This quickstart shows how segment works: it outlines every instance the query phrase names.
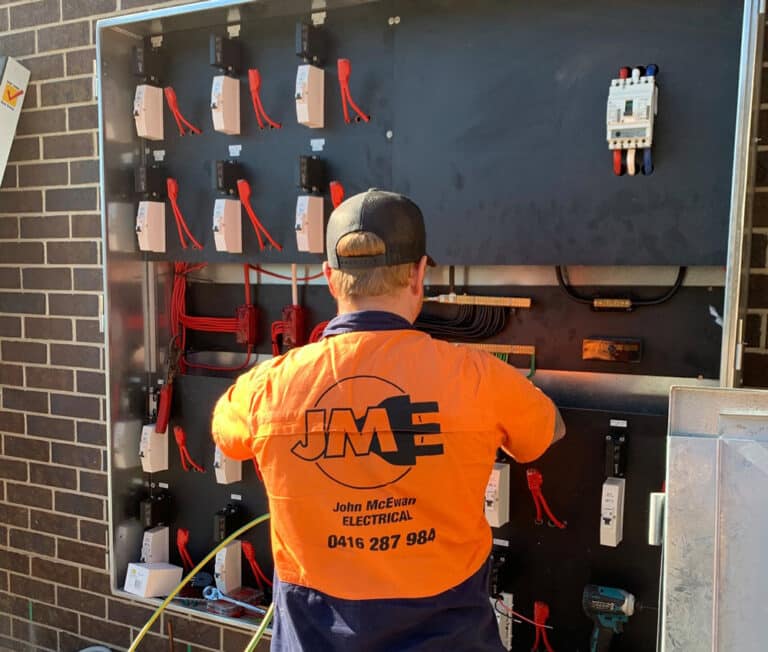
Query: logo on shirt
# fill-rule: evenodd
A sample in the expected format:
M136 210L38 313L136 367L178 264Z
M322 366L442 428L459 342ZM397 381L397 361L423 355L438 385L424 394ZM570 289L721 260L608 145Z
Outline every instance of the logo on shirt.
M443 455L443 448L440 424L434 421L440 411L437 401L412 402L410 395L393 383L379 377L364 375L341 379L322 393L314 407L305 413L305 435L291 447L291 452L302 460L313 462L330 479L346 488L361 489L378 488L398 482L412 470L420 457Z

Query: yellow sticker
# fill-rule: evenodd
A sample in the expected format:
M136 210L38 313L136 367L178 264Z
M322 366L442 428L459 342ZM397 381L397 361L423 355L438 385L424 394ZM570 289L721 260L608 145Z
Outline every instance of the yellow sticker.
M23 96L24 91L12 83L7 81L2 93L2 103L12 109L15 109L19 100Z

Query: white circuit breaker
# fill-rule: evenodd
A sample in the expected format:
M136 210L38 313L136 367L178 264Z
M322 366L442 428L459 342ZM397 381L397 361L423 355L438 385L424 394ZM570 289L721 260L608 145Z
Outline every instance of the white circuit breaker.
M137 235L139 249L143 251L162 252L166 252L166 240L165 203L154 201L140 201L137 213L135 230Z
M652 147L654 120L657 111L658 90L653 75L641 76L639 69L635 69L627 78L612 79L609 90L606 119L608 145L611 150L632 149L640 149Z
M143 534L140 562L144 563L169 563L170 539L169 528L166 526L158 526L147 530Z
M3 178L12 145L30 77L30 71L13 58L0 56L0 183Z
M225 594L231 594L242 586L242 545L240 540L234 540L216 554L214 565L214 578L217 590Z
M224 75L218 75L213 78L211 94L211 108L214 130L228 135L240 135L240 80Z
M324 249L324 198L319 196L302 195L297 198L295 225L298 251L323 254Z
M155 424L143 425L141 436L139 451L139 455L141 462L142 470L147 473L151 473L165 471L168 469L168 435L155 432Z
M139 137L151 140L163 140L164 136L163 108L163 88L147 84L141 84L136 87L134 99L133 112L137 133Z
M510 465L505 463L495 463L492 470L486 489L485 496L485 515L488 522L491 527L501 527L509 521L510 475Z
M237 199L220 198L215 200L213 216L213 227L215 247L217 251L242 254L242 203Z
M619 545L623 538L623 522L626 480L622 478L610 477L603 484L601 501L600 518L600 544L604 546L615 547Z
M324 98L325 82L323 69L309 64L301 64L297 71L295 95L297 120L299 124L312 128L324 128Z
M126 574L124 588L126 592L145 598L162 597L169 595L181 581L183 568L166 563L129 563Z
M215 449L214 466L216 481L220 484L230 484L242 481L242 462L228 457L224 455L220 448L216 445Z

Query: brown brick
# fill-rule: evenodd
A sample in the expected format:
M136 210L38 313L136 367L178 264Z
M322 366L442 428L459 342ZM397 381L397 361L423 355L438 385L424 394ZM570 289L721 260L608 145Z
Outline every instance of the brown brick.
M48 394L45 392L41 392L5 387L2 392L2 397L3 407L7 409L31 412L48 413Z
M73 631L77 630L78 617L76 613L48 605L34 603L34 620L51 627L58 629Z
M59 645L58 650L83 650L98 644L102 642L87 639L70 633L66 631L59 631ZM142 643L142 652L144 647Z
M130 632L129 628L104 621L92 618L82 615L80 621L81 627L80 631L82 635L119 647L128 647L131 640Z
M752 309L768 308L768 275L764 274L752 274L749 279L748 302L748 306Z
M106 573L98 572L84 568L81 571L81 575L80 588L97 593L104 594L108 594L110 591L110 582L109 577Z
M94 594L59 586L57 589L57 604L62 607L89 614L97 618L104 618L106 614L106 602L105 598Z
M106 428L104 424L85 421L77 421L77 441L80 443L102 446L106 446Z
M0 384L6 385L19 386L23 386L23 367L17 365L5 364L0 364Z
M79 586L79 573L77 567L59 563L39 558L33 557L31 561L32 576L44 579L57 583L75 587Z
M4 35L0 34L0 51L10 53L17 57L21 57L35 53L35 34L34 29L30 31Z
M768 355L761 353L745 352L743 358L743 384L746 387L763 388L768 388Z
M35 264L44 262L44 247L42 243L32 242L16 242L14 243L4 243L0 248L0 264Z
M57 491L55 498L55 507L57 511L64 513L71 514L88 518L99 519L104 519L104 500L101 498L89 497L74 493L70 493Z
M43 649L54 650L58 650L58 631L27 620L18 619L14 619L13 624L13 634L15 638L25 641L33 641L35 645L35 650Z
M27 575L29 574L30 560L28 555L21 554L5 550L0 549L0 568Z
M226 629L222 628L223 639L222 652L240 652L246 648L252 637L252 633L247 633L240 631ZM268 652L269 648L269 643L263 640L256 649L259 652Z
M54 315L87 316L97 316L99 311L99 303L98 296L94 294L53 294L49 296L49 314Z
M17 289L21 288L20 277L20 270L17 268L12 268L0 267L0 288Z
M99 547L75 541L71 541L63 539L58 539L58 558L62 560L75 562L92 568L101 569L106 569L106 549L103 547Z
M9 161L14 162L36 160L40 159L40 140L37 136L25 138L15 138L9 155ZM3 193L5 198L7 193Z
M68 0L64 5L64 18L65 20L110 13L116 10L116 0Z
M73 269L74 279L74 289L80 291L101 291L103 288L103 272L101 268L92 268L88 269Z
M74 441L74 422L69 419L63 419L31 414L26 415L27 425L27 433L31 436L42 437L52 439L70 441Z
M82 237L101 238L101 218L99 214L81 214L71 216L71 225L72 237Z
M23 281L25 289L64 290L72 290L72 285L71 270L68 268L46 267L39 268L25 268L23 271Z
M93 74L94 61L96 58L96 53L94 48L85 48L67 52L66 56L67 70L67 75L69 76Z
M767 267L766 256L768 252L768 235L757 233L752 234L751 247L751 257L750 266L753 268L763 268Z
M137 628L143 627L154 610L127 602L109 598L108 601L108 620L128 625ZM153 626L151 631L159 631L160 620L158 620ZM242 652L243 647L237 652Z
M89 77L80 78L48 82L41 84L40 96L41 106L56 106L75 103L88 102L92 100L92 82ZM50 155L46 153L45 158L63 158L62 156ZM74 156L87 154L73 154Z
M75 134L44 136L43 143L44 159L50 159L84 157L93 156L93 135L90 133L79 133Z
M17 129L17 136L22 135L39 135L49 133L61 132L66 130L66 111L62 108L53 109L30 111L23 111L20 117Z
M85 320L81 319L76 321L76 340L80 342L99 343L104 343L105 339L105 334L100 332L99 320Z
M217 650L220 649L220 641L221 631L219 627L202 623L199 619L191 620L187 618L165 615L165 622L172 621L173 625L174 637L186 641L192 641L199 645L213 648Z
M19 187L29 187L52 186L67 185L69 176L66 163L42 163L40 164L29 164L19 166Z
M14 484L9 482L6 489L8 495L7 500L12 503L47 509L50 509L52 505L52 495L50 490L38 487L18 484Z
M66 366L97 369L101 368L101 351L98 347L89 346L62 344L52 344L50 354L51 364Z
M80 519L80 540L85 542L103 546L107 546L107 528L106 524Z
M13 526L20 527L25 529L29 527L29 510L26 508L8 504L0 503L0 522L7 526ZM23 480L26 481L26 476Z
M59 22L61 18L59 0L38 0L34 2L30 2L10 8L10 23L13 30L45 24Z
M29 387L69 391L74 391L74 375L72 370L47 367L34 367L28 366L26 369L26 386ZM53 361L52 364L57 364Z
M7 457L0 457L0 478L16 480L26 482L28 478L28 470L26 461L8 459Z
M14 292L0 292L0 312L42 314L45 312L45 295L41 294L24 292L20 293Z
M0 212L8 214L25 213L33 213L42 211L42 193L37 190L3 190L3 201L0 207Z
M18 184L17 171L17 167L13 165L7 165L3 175L1 180L0 178L0 189L11 188L16 188ZM17 131L18 134L18 128Z
M45 344L19 341L5 340L0 345L0 350L2 353L2 360L9 361L35 363L40 363L45 364L47 361L47 349Z
M41 52L66 49L80 46L89 45L91 37L89 20L76 23L70 23L58 26L40 29L38 32L38 50Z
M72 339L72 325L71 320L62 318L48 318L26 317L24 322L25 330L25 337L33 339L39 339L62 340L68 341Z
M48 582L33 579L13 574L10 575L10 586L12 593L36 600L53 604L55 603L55 589L53 585Z
M21 237L31 239L69 238L69 221L67 216L57 216L53 216L21 218L20 224L21 228Z
M7 316L0 316L0 337L21 337L21 320L19 317Z
M105 375L99 372L77 371L76 373L77 385L77 390L79 393L103 395L105 394Z
M19 530L11 528L9 531L9 544L11 548L47 556L53 556L55 549L55 538L34 532Z
M101 470L101 453L100 449L62 443L52 443L52 462L70 466L93 470Z
M0 615L0 635L6 636L10 636L10 626L11 620L10 616L6 615Z
M72 517L54 513L31 510L30 517L31 527L36 530L60 536L72 538L77 538L78 525L76 519Z
M23 433L25 432L24 425L24 414L20 412L0 411L0 431L6 432Z
M84 397L73 395L55 394L51 394L50 399L51 413L55 415L97 420L101 418L101 412L99 399L92 397Z
M5 456L45 462L49 461L49 450L50 446L49 442L30 437L5 434L3 437L4 447L3 451Z
M97 159L89 160L74 161L70 162L70 183L74 185L79 184L97 183L99 180L99 163Z
M65 468L58 466L42 464L31 462L29 470L31 483L53 487L73 490L77 489L77 473L75 469Z
M752 213L752 227L768 227L768 192L755 192L753 196ZM768 94L768 87L763 90ZM766 74L768 74L768 68L765 68Z
M45 191L45 205L47 211L79 211L93 209L97 207L97 192L95 187L76 187L64 189L50 189Z
M95 105L71 107L68 110L68 123L69 131L97 129L98 125L98 113Z
M80 471L80 482L79 489L83 492L107 497L107 476L103 473L93 473L85 471Z
M95 242L53 242L48 244L47 250L48 264L98 264L98 250Z
M29 110L33 109L38 108L38 85L33 78L30 83L24 95L24 100L23 105L25 109Z
M22 64L29 69L33 79L38 81L47 79L64 77L64 56L61 54L53 54L34 57L28 57L23 59Z

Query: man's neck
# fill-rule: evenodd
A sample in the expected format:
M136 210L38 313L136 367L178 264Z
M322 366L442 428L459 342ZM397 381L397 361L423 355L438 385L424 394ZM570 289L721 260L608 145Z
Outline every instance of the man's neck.
M413 323L413 318L408 309L404 307L400 301L386 297L373 297L369 298L360 298L353 300L338 300L338 313L339 315L363 311L377 311L393 313L401 317L411 323Z

